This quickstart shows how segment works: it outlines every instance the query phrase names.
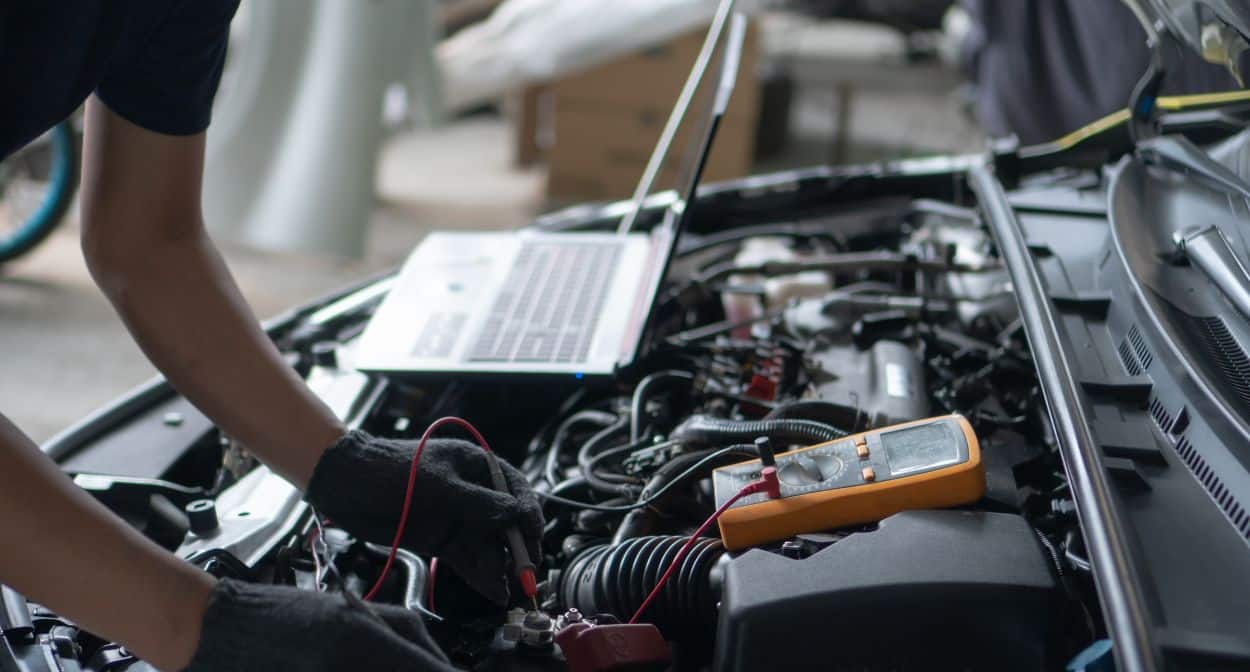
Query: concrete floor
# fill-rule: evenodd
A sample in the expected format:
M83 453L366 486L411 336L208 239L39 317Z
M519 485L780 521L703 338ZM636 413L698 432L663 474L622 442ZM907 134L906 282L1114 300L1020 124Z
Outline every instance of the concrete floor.
M381 160L378 178L379 203L369 220L369 248L363 259L348 262L286 254L262 253L222 243L226 258L255 313L263 318L385 269L396 266L427 231L434 228L513 228L524 224L542 209L543 171L517 171L511 167L512 138L509 123L494 117L472 117L433 132L409 132L390 139ZM0 270L0 352L7 352L0 375L0 410L40 442L155 374L89 278L78 250L76 225L72 220L31 256ZM944 82L935 87L931 76L923 76L928 86L892 80L917 74L895 64L882 68L875 56L873 63L852 64L840 75L814 62L816 85L804 88L801 82L793 104L788 150L757 168L775 170L836 160L856 162L891 156L973 151L981 139ZM842 105L834 98L846 75L860 79L852 105ZM839 114L850 115L849 133L840 144L833 139L841 129ZM814 44L840 44L842 40L822 40Z

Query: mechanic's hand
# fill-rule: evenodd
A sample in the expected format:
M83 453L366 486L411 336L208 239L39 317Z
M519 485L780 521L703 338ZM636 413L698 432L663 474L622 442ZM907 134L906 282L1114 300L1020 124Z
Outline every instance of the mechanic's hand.
M253 584L223 579L215 587L203 621L199 645L186 672L338 672L344 670L396 670L449 671L455 669L426 631L419 614L391 605L367 605L352 595L315 593L284 586Z
M403 547L423 555L436 556L481 594L498 604L506 604L508 597L504 528L517 523L535 563L541 558L540 547L543 525L541 506L522 473L501 460L501 465L512 495L496 492L491 486L487 454L478 446L462 440L430 439L421 457L411 508L402 540ZM315 469L307 491L307 500L334 522L361 539L388 546L393 542L417 441L379 439L361 431L350 431L323 455Z

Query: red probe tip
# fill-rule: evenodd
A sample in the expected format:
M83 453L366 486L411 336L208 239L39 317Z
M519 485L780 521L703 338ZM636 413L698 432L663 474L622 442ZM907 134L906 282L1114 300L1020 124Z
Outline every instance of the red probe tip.
M519 580L524 593L528 598L535 599L538 592L535 572L531 569L523 569L519 574Z

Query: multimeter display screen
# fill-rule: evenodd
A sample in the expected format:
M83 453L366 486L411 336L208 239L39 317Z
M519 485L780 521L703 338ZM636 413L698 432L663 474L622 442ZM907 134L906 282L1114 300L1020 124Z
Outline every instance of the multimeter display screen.
M960 458L959 439L952 434L952 429L947 423L931 423L884 433L881 437L892 477L913 472L929 470L958 463Z

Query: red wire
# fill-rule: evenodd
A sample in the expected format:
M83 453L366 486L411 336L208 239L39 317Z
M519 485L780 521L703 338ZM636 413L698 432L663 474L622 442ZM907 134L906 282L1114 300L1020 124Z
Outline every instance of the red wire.
M427 427L420 439L412 459L404 502L395 536L383 569L372 587L364 597L364 601L372 601L380 589L393 565L409 515L418 471L419 461L428 440L436 429L448 424L453 424L467 431L482 449L489 453L491 449L482 435L474 426L464 419L449 416L440 418Z
M681 548L655 586L642 603L629 621L630 625L636 623L650 605L659 594L665 584L695 543L712 524L729 508L743 497L763 491L766 486L765 481L755 481L746 485L723 504L706 520L702 524Z

